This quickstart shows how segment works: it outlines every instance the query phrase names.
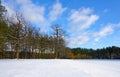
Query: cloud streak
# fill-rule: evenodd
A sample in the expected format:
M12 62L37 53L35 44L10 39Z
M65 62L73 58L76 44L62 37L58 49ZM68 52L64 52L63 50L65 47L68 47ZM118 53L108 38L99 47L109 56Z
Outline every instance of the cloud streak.
M20 4L20 11L22 12L26 19L33 23L40 23L45 21L44 14L44 10L46 9L42 6L38 6L34 4L31 0L16 0L16 2L19 6Z
M104 37L109 36L107 35L112 35L115 31L118 27L119 29L120 23L116 24L109 24L104 26L106 27L101 28L100 31L96 32L93 33L93 37L95 37L94 40L96 42L97 42Z
M94 36L98 36L103 37L113 33L114 29L113 31L113 26L109 25L105 27L100 30L100 31L95 33Z
M86 35L78 35L77 37L75 36L76 37L71 37L67 40L68 42L68 46L73 47L77 47L81 45L86 43L89 39L90 38Z
M8 11L10 14L11 15L15 13L12 13L16 11L14 10L17 10L23 14L23 15L26 19L26 20L40 28L41 28L41 31L46 32L47 32L53 22L57 20L65 11L67 8L62 6L62 4L58 1L55 2L51 8L51 10L47 13L45 12L46 8L45 6L36 5L36 4L31 1L33 0L9 0L11 1L7 0L8 1L4 2L5 6L6 6ZM12 3L15 5L10 5ZM14 7L16 8L11 8Z
M69 26L69 30L68 31L71 35L69 39L68 37L69 45L74 45L79 46L86 43L87 42L88 42L90 38L89 37L90 34L88 33L84 33L88 31L86 30L89 29L92 25L93 24L99 19L99 16L94 14L93 13L93 9L87 8L80 8L77 10L72 10L69 17L68 16Z
M71 28L79 31L80 30L88 29L91 25L92 27L92 23L93 25L95 21L96 22L99 18L99 16L92 13L94 11L92 9L88 8L81 8L77 10L72 10L70 15L68 19L70 23L69 26L70 24Z
M61 16L63 13L67 8L62 7L62 4L58 1L52 6L52 10L49 12L48 16L49 14L49 21L51 22L57 20L59 16Z

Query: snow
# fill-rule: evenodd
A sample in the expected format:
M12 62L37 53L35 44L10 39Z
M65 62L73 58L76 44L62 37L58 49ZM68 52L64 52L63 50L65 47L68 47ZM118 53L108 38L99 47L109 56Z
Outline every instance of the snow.
M18 59L20 60L12 59L5 59L7 60L1 59L0 62L0 77L120 77L119 72L120 74L120 60L76 60L60 59Z

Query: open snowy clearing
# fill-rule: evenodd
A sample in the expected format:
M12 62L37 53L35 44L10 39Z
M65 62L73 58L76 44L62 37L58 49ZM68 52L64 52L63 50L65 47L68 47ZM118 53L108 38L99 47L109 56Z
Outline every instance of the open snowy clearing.
M119 72L120 74L120 60L68 60L52 59L48 60L50 59L41 59L33 60L35 59L30 60L32 59L26 60L21 60L23 59L18 60L12 59L14 60L7 59L9 60L0 60L0 77L120 77Z

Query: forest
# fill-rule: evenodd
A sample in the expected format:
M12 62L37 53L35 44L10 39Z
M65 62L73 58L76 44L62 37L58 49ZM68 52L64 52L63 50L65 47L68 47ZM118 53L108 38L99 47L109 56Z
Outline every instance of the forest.
M120 59L120 47L112 46L110 47L109 47L98 49L94 50L96 49L92 49L80 48L75 48L71 49L72 55L70 55L74 57L73 58L77 59L82 58L86 58L90 59L88 58L95 59Z
M97 50L92 49L80 48L70 48L66 46L66 42L64 37L66 36L65 33L65 32L61 27L61 26L57 24L58 25L52 25L51 27L52 31L50 35L41 32L40 29L37 28L32 26L33 25L28 22L27 22L21 13L17 12L16 13L13 17L9 17L7 14L7 11L5 7L1 4L1 0L0 1L0 59L16 59L14 58L21 59L42 59L40 58L49 59L120 59L120 47L112 46L113 47L108 47L100 49L95 49Z

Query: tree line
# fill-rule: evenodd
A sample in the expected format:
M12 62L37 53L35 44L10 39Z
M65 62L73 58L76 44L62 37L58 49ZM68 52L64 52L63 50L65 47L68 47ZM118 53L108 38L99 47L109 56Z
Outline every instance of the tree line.
M92 59L120 59L120 47L112 46L113 47L108 47L94 50L94 49L80 48L75 48L71 49L72 53L71 52L70 56L75 59L83 58L87 59L85 58Z

